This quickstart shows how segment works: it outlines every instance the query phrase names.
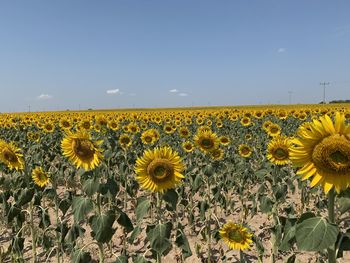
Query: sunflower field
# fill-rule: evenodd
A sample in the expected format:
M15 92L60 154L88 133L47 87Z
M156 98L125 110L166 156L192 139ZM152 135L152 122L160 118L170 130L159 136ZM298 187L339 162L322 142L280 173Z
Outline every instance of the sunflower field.
M350 262L350 107L345 104L328 105L297 105L252 107L216 107L202 108L57 112L0 114L0 262L72 262L76 263L99 262L137 263L154 262L288 262Z

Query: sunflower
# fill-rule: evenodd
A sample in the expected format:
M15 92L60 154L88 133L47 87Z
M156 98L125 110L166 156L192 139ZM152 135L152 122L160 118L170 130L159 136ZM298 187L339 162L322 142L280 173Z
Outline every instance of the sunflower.
M112 120L108 122L107 125L108 128L114 131L118 130L119 126L118 122L114 120Z
M147 144L150 145L155 143L157 139L155 136L154 129L149 129L142 133L141 138L143 144Z
M50 122L46 122L43 126L43 128L44 132L48 133L52 133L54 131L55 127L54 123Z
M184 141L186 142L182 143L182 147L184 150L184 151L188 152L192 152L194 149L194 145L193 143L189 141Z
M260 119L264 116L264 112L259 110L254 112L254 117L258 119Z
M220 136L219 139L221 145L226 146L230 144L230 139L226 136Z
M73 133L68 132L61 142L61 146L64 156L68 157L71 162L78 168L84 168L85 171L92 170L100 164L103 157L102 154L102 150L99 146L104 141L93 141L89 133L79 131L81 132Z
M188 138L190 136L190 132L188 128L185 126L181 127L180 127L178 131L179 133L182 138Z
M224 155L224 151L222 149L218 148L214 150L210 153L210 154L212 158L212 159L216 160L220 160L223 159Z
M63 118L59 121L59 125L62 129L67 130L65 129L70 129L72 128L72 124L69 119L65 118Z
M164 132L167 134L171 134L176 130L174 130L172 125L166 124L163 128Z
M219 230L219 234L221 238L231 249L235 249L242 250L249 249L250 245L253 241L252 240L252 234L248 232L247 228L239 224L236 224L232 222L228 222Z
M277 165L284 165L289 163L290 162L289 155L289 150L291 147L291 142L288 137L282 136L275 136L270 142L267 147L267 159L273 163Z
M42 167L36 167L32 172L32 179L34 182L36 184L41 187L43 187L48 184L50 180L49 179L49 175L43 171Z
M244 144L240 144L239 147L239 152L240 156L247 158L251 156L252 152L252 148L248 145Z
M131 137L127 134L123 134L120 136L118 141L121 146L124 150L131 146L132 142L132 141Z
M277 124L272 124L268 127L267 132L270 135L268 136L274 137L280 135L281 131L281 129L279 125Z
M251 119L248 117L243 117L240 122L243 126L249 126L251 123Z
M248 133L249 134L246 134L244 138L246 138L244 139L248 141L251 140L253 138L252 134Z
M21 149L15 146L16 145L12 142L8 143L4 141L0 140L0 161L4 163L10 170L14 169L18 170L22 170L24 169L24 165L23 154L20 153Z
M223 122L221 121L217 121L216 124L217 129L218 128L222 128L223 126Z
M138 133L140 130L139 126L135 123L129 123L128 127L128 131L134 134Z
M78 125L79 129L81 130L85 130L87 131L91 129L92 128L92 124L90 120L88 119L83 119L82 121L81 119Z
M169 146L165 146L161 148L156 147L155 149L151 150L146 150L143 155L136 160L135 171L137 175L136 178L142 188L149 190L153 192L158 192L162 193L169 189L174 188L178 184L179 184L184 177L182 173L184 169L181 159L177 152L172 150Z
M273 124L270 120L266 121L265 121L262 126L262 127L267 133L269 126Z
M314 120L308 129L299 130L297 134L299 137L293 140L295 146L291 148L290 156L294 166L301 167L296 173L303 176L302 181L312 177L311 187L322 185L325 193L328 193L333 187L339 193L350 186L350 125L346 124L344 114L337 112L333 123L332 119L326 114L318 120Z
M194 137L194 141L195 143L199 148L200 150L206 153L208 153L212 151L217 148L219 144L219 140L216 134L217 133L215 133L211 131L205 131L197 133Z

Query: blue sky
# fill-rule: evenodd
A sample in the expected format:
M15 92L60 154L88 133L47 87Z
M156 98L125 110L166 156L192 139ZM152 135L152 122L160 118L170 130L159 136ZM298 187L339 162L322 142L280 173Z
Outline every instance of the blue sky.
M350 1L296 0L285 1L271 0L231 1L211 0L113 0L99 1L86 0L26 1L9 0L0 2L0 111L27 111L30 104L32 110L53 110L97 108L155 107L258 104L273 103L289 103L288 91L292 91L292 103L317 103L322 100L321 81L328 81L327 99L350 99Z

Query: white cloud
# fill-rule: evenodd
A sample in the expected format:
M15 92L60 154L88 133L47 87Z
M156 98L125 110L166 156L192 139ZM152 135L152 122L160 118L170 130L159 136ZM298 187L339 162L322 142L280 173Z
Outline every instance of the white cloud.
M186 93L179 93L178 95L184 97L189 95Z
M109 94L115 94L120 93L120 90L118 89L115 89L111 90L107 90L106 93Z
M276 51L279 53L283 53L286 52L286 48L280 48Z
M37 99L40 100L46 100L51 99L54 97L51 95L46 94L42 94L38 96Z
M168 91L171 93L175 93L180 92L176 89L172 89Z

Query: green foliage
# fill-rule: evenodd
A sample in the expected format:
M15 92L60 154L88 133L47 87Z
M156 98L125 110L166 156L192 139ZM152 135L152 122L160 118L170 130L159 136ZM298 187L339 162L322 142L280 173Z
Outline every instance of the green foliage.
M151 225L147 226L146 232L147 234L147 238L153 251L160 254L161 255L166 255L170 250L172 246L170 240L169 241L172 227L172 222L168 222L165 224L160 223L156 225Z
M296 243L299 249L305 251L320 251L329 247L335 244L339 230L337 226L333 224L328 223L327 220L321 217L312 217L314 218L309 218L297 224L296 229Z
M106 243L110 241L112 237L116 230L112 228L114 222L116 218L115 211L111 210L110 210L105 213L103 213L99 215L94 215L89 219L92 231L92 235L95 240L101 243Z
M72 206L72 208L74 216L74 220L77 222L79 222L86 219L87 214L93 209L93 201L88 197L76 196L78 197L73 197Z
M145 197L141 197L137 199L136 213L136 217L138 221L142 220L143 218L148 212L151 206L151 203L149 199Z

